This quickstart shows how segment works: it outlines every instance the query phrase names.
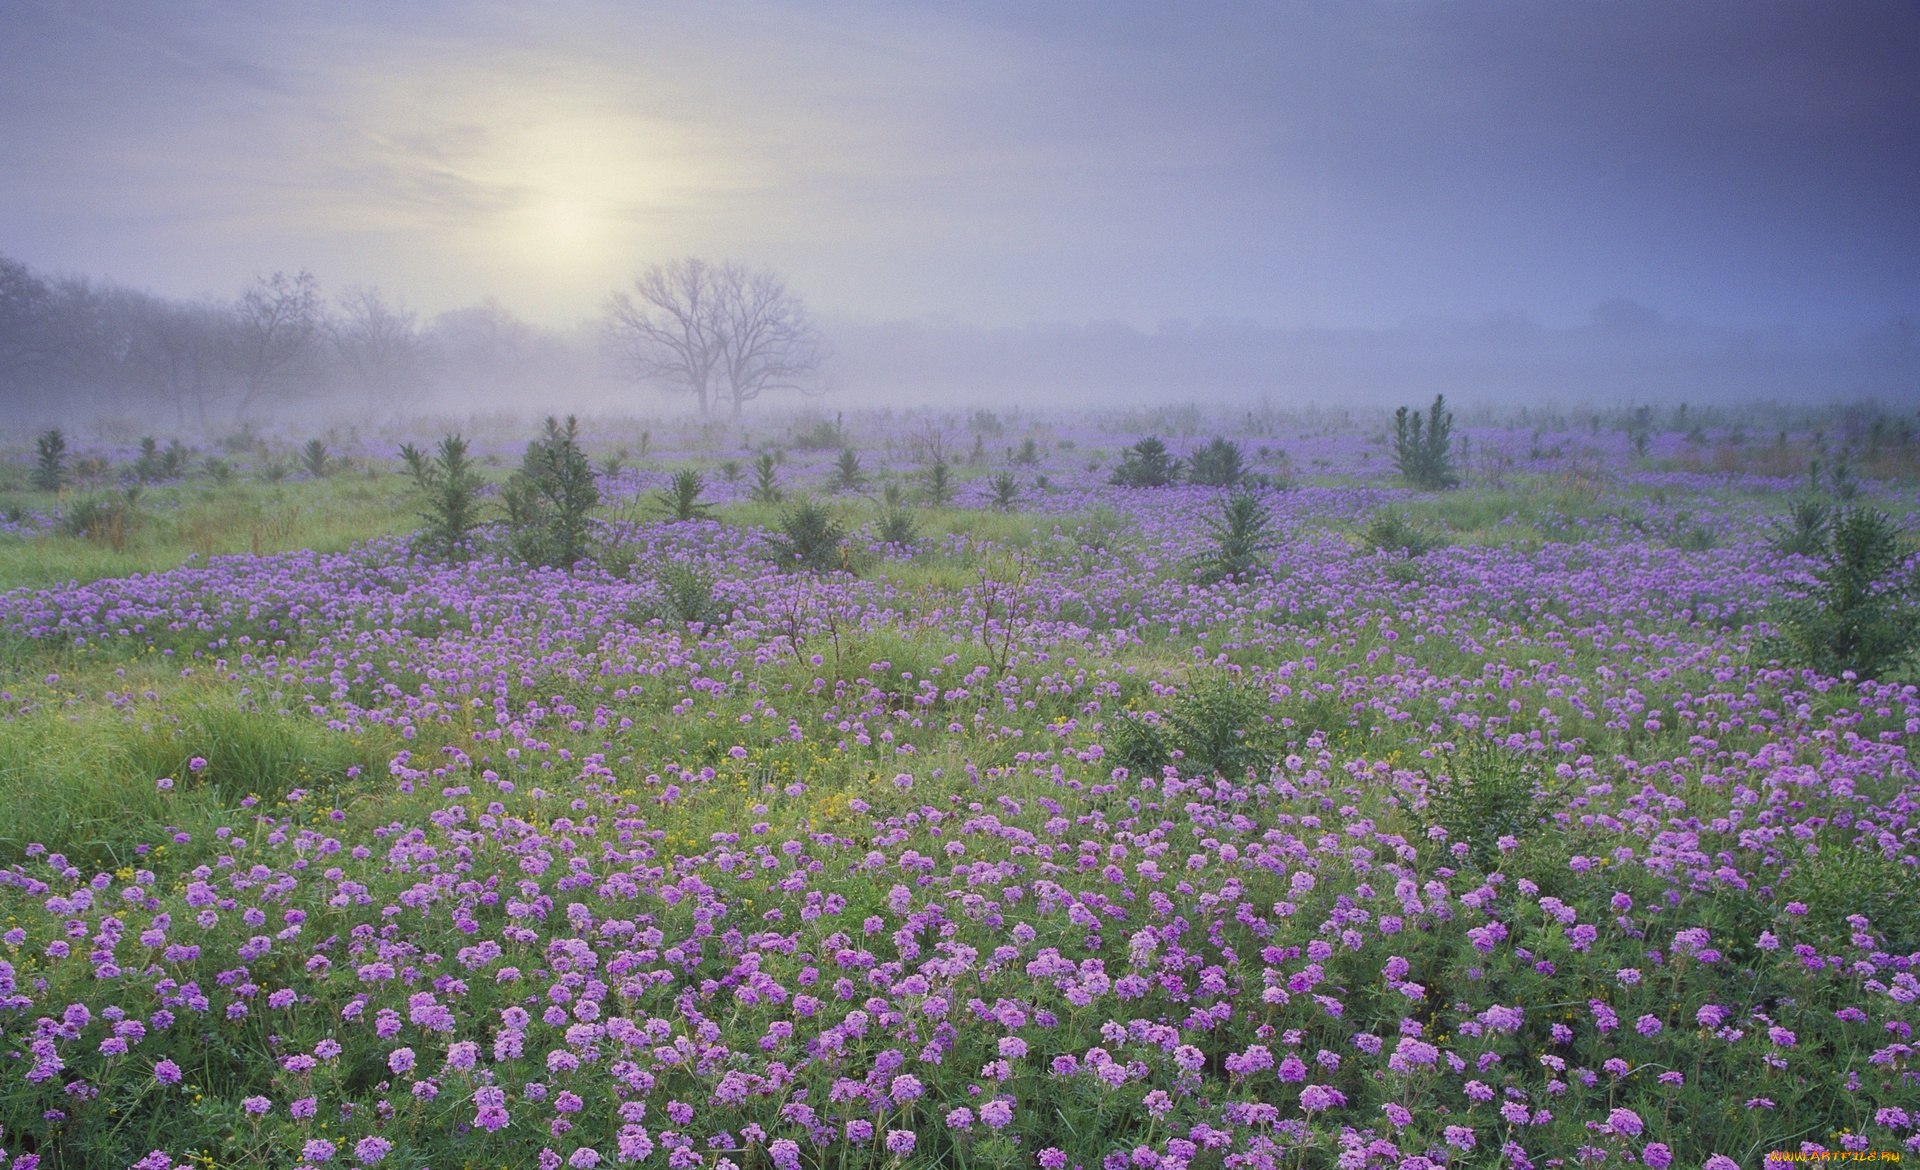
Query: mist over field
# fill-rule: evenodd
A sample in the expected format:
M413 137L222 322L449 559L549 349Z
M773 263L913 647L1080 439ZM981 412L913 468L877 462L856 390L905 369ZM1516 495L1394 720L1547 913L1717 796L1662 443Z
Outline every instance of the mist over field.
M1476 3L1227 6L1195 14L1157 5L844 7L738 4L675 10L580 2L529 13L498 5L188 7L164 13L133 3L18 4L0 14L0 258L0 416L16 428L117 418L196 432L277 418L390 417L421 409L653 411L698 408L671 380L612 360L603 339L607 299L652 266L691 256L776 272L832 354L804 385L845 408L1047 403L1064 409L1161 402L1390 405L1443 392L1464 405L1876 398L1897 405L1919 394L1920 138L1919 21L1911 5L1524 5ZM266 380L220 329L257 280L315 275L313 345ZM368 326L397 333L399 368L368 368Z
M0 4L0 1170L1755 1170L1920 1156L1920 6L1897 0L1279 0L1273 3L344 0L17 0Z

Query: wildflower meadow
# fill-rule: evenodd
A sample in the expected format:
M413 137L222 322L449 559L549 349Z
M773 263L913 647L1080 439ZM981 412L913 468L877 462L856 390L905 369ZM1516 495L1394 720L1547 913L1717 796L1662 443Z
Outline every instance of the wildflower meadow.
M1756 1168L1773 1151L1920 1155L1920 775L1912 426L1767 425L1764 414L1680 430L1637 416L1459 422L1434 403L1427 428L1337 415L879 416L738 425L474 422L391 437L334 436L303 469L263 447L210 463L187 453L135 493L121 477L135 450L69 436L55 455L15 450L0 556L0 1161L15 1170L289 1167L1154 1168Z

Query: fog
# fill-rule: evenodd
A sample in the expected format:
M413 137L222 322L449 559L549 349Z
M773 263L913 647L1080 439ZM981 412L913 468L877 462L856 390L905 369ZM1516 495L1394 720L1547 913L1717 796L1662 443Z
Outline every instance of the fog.
M726 411L923 405L1398 404L1442 393L1467 404L1876 399L1904 405L1920 394L1914 334L1920 300L1920 8L1910 3L1522 4L1499 0L1192 6L1161 4L626 5L585 0L530 9L484 4L170 6L91 0L0 8L0 423L14 429L115 419L188 433L314 417L380 420L428 410L695 410L702 396L608 339L607 299L650 268L690 256L776 275L820 346L804 371L725 391Z

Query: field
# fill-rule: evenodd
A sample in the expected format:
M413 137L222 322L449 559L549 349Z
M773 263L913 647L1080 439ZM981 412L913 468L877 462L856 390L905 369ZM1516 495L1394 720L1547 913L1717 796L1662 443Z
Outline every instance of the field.
M1911 600L1915 466L1908 438L1822 470L1816 437L1483 426L1455 431L1458 488L1411 491L1377 430L1317 419L960 419L869 418L741 429L586 420L597 502L572 567L532 565L502 516L533 426L471 421L485 524L466 548L414 540L425 498L386 439L334 438L333 464L300 471L296 447L244 447L126 492L133 449L77 445L62 493L34 492L25 448L0 483L0 1145L16 1168L333 1166L1016 1167L1749 1167L1776 1151L1920 1152L1920 781L1907 752L1920 728ZM1233 488L1113 486L1122 449L1157 431L1182 458L1224 433L1245 456L1246 558L1225 556ZM1890 516L1877 572L1847 581L1843 519ZM660 496L688 469L707 508L666 520ZM825 545L793 528L804 500L825 508Z

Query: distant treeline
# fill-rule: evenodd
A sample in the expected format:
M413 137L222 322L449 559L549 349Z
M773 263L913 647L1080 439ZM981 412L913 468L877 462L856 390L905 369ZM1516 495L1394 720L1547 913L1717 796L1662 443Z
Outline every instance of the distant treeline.
M1824 409L1875 399L1897 414L1920 407L1920 328L1897 320L1847 339L1725 329L1669 318L1629 302L1609 302L1578 327L1550 328L1521 319L1415 324L1393 329L1279 329L1242 321L1170 322L1151 332L1120 323L992 328L933 321L825 322L836 407L973 407L1044 401L1056 409L1141 410L1184 401L1300 409L1316 402L1377 409L1445 394L1468 422L1554 401L1582 417L1652 403L1669 413L1684 401L1708 411L1768 400ZM494 300L424 319L371 288L349 288L329 298L309 272L261 276L229 299L178 300L95 279L52 276L0 256L0 425L15 430L126 420L132 427L208 435L251 422L353 418L376 421L426 414L613 412L689 406L686 388L653 378L667 398L654 397L604 344L604 318L565 332L529 324ZM1678 430L1733 424L1731 417L1698 412ZM1646 430L1647 419L1612 426Z
M256 279L231 299L176 300L105 281L44 274L0 256L0 407L7 423L33 425L126 416L203 433L245 420L311 410L385 418L449 400L454 389L467 409L558 397L601 385L596 349L587 339L535 327L491 300L425 320L370 288L352 288L329 300L311 273L276 273Z

